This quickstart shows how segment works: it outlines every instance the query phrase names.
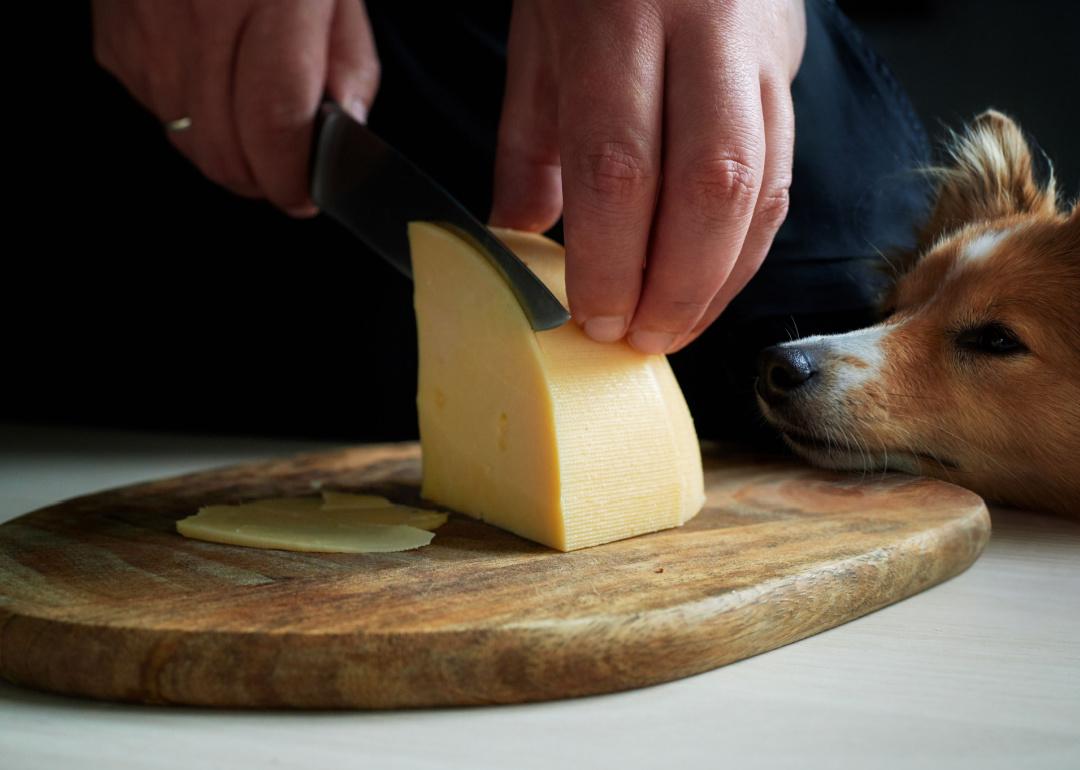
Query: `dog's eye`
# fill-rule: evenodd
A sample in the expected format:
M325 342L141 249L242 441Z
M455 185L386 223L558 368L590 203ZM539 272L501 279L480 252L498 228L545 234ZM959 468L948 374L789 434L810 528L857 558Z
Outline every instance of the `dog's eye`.
M1029 350L1013 331L1005 325L998 323L990 323L985 325L960 332L956 338L956 343L960 348L972 352L1001 356L1019 354Z

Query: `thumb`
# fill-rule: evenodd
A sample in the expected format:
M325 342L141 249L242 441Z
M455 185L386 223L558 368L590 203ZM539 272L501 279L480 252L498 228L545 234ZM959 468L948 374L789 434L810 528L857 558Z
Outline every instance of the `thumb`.
M490 217L490 224L535 232L547 230L558 220L562 210L561 170L557 129L555 73L545 51L542 26L535 17L535 4L515 1L509 31L507 77L496 154L493 208Z

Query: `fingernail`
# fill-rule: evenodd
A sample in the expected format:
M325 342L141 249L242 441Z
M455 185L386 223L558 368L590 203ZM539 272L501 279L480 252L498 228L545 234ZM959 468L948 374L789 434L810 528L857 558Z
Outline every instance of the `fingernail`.
M359 123L366 124L368 114L367 109L363 101L357 98L349 101L346 108L350 115Z
M666 332L643 330L636 330L630 334L629 340L633 347L642 352L649 354L662 354L670 348L676 336Z
M585 333L594 340L600 342L613 342L622 338L625 332L627 323L625 318L620 316L599 316L588 319L583 326Z

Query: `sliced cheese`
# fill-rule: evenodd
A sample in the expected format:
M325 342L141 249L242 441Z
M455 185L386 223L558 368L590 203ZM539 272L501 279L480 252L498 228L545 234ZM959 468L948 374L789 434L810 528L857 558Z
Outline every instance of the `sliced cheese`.
M306 515L319 510L323 507L323 499L319 497L286 497L282 498L267 498L227 507L239 510L250 508L254 508L282 513L289 513L299 515Z
M401 524L428 530L436 529L446 523L448 517L445 513L396 504L381 496L337 492L327 490L322 493L322 511L344 512L348 511L351 519L368 523Z
M705 502L700 451L689 410L665 357L640 354L624 343L602 344L590 340L574 322L550 331L534 333L507 284L476 248L450 232L433 224L413 223L409 226L420 356L418 406L423 462L422 496L550 547L567 551L680 525L697 513ZM542 236L499 230L495 233L540 277L561 301L566 302L563 249Z
M325 511L321 498L275 498L234 505L214 505L201 508L198 513L177 523L177 531L187 537L231 545L298 551L352 553L402 551L430 544L433 536L430 531L446 523L446 514L388 503L377 507L340 507Z
M323 490L322 495L322 509L327 510L345 508L375 508L393 505L386 497L372 495L337 492L338 491Z

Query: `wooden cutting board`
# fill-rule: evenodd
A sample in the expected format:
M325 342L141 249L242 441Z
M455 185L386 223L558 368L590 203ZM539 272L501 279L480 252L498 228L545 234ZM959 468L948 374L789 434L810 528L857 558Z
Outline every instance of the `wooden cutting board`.
M796 641L917 593L962 571L973 562L989 538L989 515L978 496L945 483L899 475L861 477L829 473L782 460L706 452L707 509L683 527L563 555L462 516L453 516L425 549L392 554L320 555L232 547L183 539L174 530L175 521L204 504L270 496L311 494L318 487L382 493L399 502L418 502L419 458L416 444L363 447L216 470L102 492L39 510L0 526L0 675L14 683L53 691L129 701L245 707L368 708L519 702L622 690L684 677Z

